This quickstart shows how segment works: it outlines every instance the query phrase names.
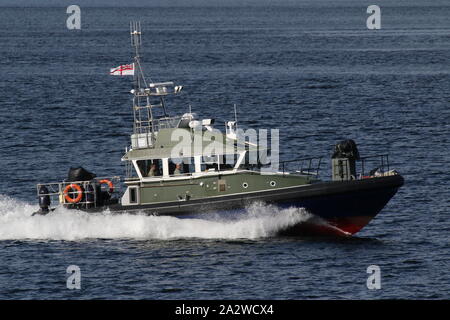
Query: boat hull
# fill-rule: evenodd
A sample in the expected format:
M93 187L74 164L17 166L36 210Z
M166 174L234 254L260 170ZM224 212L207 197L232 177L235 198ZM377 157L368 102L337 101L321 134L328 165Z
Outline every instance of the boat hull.
M338 182L323 182L275 190L269 190L243 194L239 194L165 203L129 206L113 205L108 208L112 211L143 212L155 215L183 216L194 214L205 214L248 207L253 202L262 202L276 205L282 208L288 208L293 207L304 208L313 215L312 219L290 227L284 230L280 230L279 234L284 235L326 234L339 235L352 235L358 232L374 218L385 206L403 184L405 180L399 175Z

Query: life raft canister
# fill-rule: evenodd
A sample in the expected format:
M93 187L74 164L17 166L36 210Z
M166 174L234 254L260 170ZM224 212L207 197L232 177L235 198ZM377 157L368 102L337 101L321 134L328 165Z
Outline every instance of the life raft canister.
M114 191L114 185L111 180L106 179L104 179L99 181L100 184L107 184L109 188L109 194L112 194Z
M81 187L77 184L70 184L65 187L64 192L65 200L70 203L77 203L81 201L83 195L83 191ZM70 190L76 190L77 194L78 195L74 198L71 197L69 193Z

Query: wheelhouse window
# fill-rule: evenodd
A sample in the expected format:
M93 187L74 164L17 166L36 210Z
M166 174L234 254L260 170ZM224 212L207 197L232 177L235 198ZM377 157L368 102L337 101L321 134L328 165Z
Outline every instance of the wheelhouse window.
M214 155L212 156L202 156L201 161L201 169L202 173L204 171L210 172L208 171L218 171L219 169L219 160L218 156Z
M137 161L137 165L142 176L145 177L153 177L162 176L162 160L160 159L154 159L150 160L139 160Z
M233 169L236 162L236 155L215 155L211 156L202 156L201 165L201 171L207 171L205 172L216 171L224 171L231 170Z
M126 177L129 178L136 178L138 176L136 171L133 165L132 161L127 161L125 165Z
M189 175L195 172L194 158L185 157L183 158L170 158L168 164L169 162L169 176Z

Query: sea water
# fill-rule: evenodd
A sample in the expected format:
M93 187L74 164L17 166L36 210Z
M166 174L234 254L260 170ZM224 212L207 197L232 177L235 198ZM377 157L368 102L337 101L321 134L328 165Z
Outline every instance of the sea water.
M81 6L81 30L66 29L67 8L0 8L0 55L3 67L0 76L0 298L7 299L94 299L308 299L449 298L449 177L450 70L449 5L446 1L424 2L419 1L381 2L381 30L368 30L366 24L368 3L357 1L312 1L282 5L214 6L123 8L92 8ZM248 207L243 215L229 219L221 216L177 218L138 215L91 214L59 208L47 216L29 217L38 208L35 184L64 180L70 166L81 165L100 176L125 174L121 158L132 130L131 79L108 76L109 68L132 62L128 28L130 20L140 20L143 31L142 66L152 81L172 81L184 86L182 96L167 103L172 116L192 110L205 118L217 118L217 125L234 118L233 104L237 105L239 125L243 128L280 129L280 157L285 160L309 156L331 156L334 143L349 137L357 142L361 155L389 153L392 167L404 175L406 183L379 215L355 237L338 239L275 237L279 229L308 219L308 213L300 209L282 209L258 204ZM67 289L67 267L77 265L81 273L81 290ZM368 266L379 266L382 288L374 290L367 287ZM324 161L323 179L329 177L330 164Z

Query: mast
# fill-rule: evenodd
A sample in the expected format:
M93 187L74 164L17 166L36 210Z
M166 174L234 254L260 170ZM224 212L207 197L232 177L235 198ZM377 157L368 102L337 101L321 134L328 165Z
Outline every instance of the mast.
M154 83L151 79L149 84L145 77L141 63L140 51L142 43L142 35L140 22L131 21L130 24L131 45L134 50L134 61L135 69L133 80L133 85L134 89L130 92L133 94L133 108L134 122L132 140L135 139L135 146L149 147L153 147L156 139L156 135L160 127L164 124L164 127L173 126L173 124L168 124L172 119L168 117L164 96L171 94L179 94L183 86L175 86L173 82L168 82ZM161 107L164 117L154 119L153 107ZM151 99L159 99L159 102L152 104ZM143 144L140 142L143 138L147 141Z
M133 20L130 24L131 45L134 49L134 57L135 71L133 79L134 87L133 93L134 95L133 100L134 126L133 130L135 134L140 133L152 133L148 145L153 145L154 139L154 132L152 108L148 94L145 96L141 94L148 86L140 61L140 50L142 43L141 23ZM146 105L142 106L144 96L145 98ZM151 132L147 132L149 128Z
M134 74L135 89L140 89L142 86L142 82L144 85L144 87L147 87L147 83L140 63L140 48L142 43L141 30L140 22L130 22L130 26L131 44L134 48L135 52L134 62L136 66L137 73Z

